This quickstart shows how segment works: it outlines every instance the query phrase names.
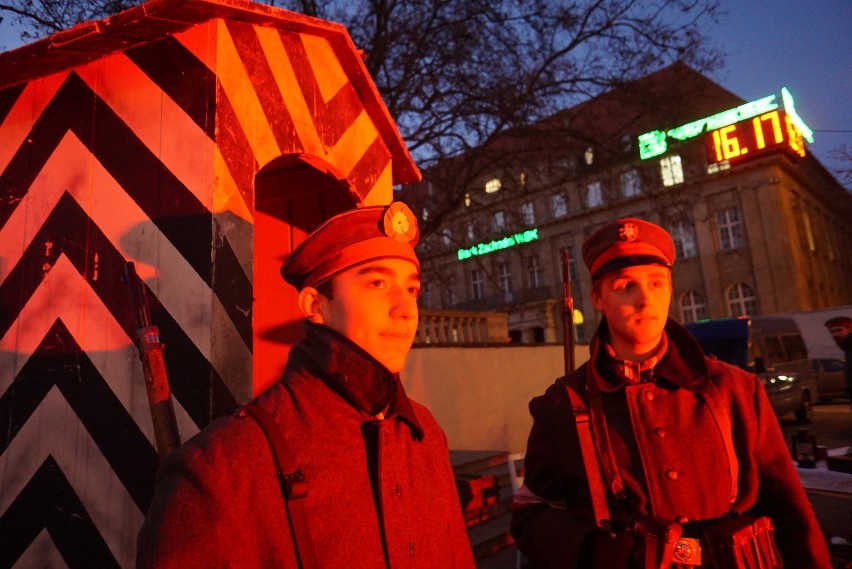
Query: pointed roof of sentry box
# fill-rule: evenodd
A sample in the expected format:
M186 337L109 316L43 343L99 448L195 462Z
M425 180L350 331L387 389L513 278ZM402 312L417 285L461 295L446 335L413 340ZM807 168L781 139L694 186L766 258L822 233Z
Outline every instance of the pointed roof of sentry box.
M407 148L362 59L362 51L357 49L345 27L340 24L245 0L152 0L101 20L82 23L16 49L0 53L0 90L72 68L145 43L158 40L211 20L220 19L261 25L325 38L329 43L385 143L391 151L393 160L393 183L398 184L417 182L421 175Z

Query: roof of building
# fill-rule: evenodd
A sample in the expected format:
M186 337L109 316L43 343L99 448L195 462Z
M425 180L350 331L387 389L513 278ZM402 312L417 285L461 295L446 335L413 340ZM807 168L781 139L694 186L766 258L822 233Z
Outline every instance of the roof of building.
M363 105L393 155L394 183L405 183L419 180L420 174L362 59L362 52L356 48L344 25L245 0L152 0L98 21L85 22L16 49L0 53L0 90L82 65L141 44L158 40L212 20L224 19L323 37L327 39L362 101Z

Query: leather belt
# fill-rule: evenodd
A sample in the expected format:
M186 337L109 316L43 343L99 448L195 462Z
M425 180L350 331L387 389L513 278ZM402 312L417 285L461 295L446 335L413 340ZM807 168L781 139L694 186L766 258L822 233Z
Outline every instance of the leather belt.
M675 541L672 553L672 562L693 566L702 566L702 561L701 540L697 538L679 537Z

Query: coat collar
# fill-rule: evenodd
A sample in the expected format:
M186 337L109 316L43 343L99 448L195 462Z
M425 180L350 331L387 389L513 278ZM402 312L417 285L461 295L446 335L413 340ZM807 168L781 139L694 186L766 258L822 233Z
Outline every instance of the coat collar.
M665 354L653 370L654 377L663 379L679 387L701 394L706 391L709 377L706 361L700 346L687 330L670 318L666 322L663 333L667 336L668 344ZM587 368L587 380L594 385L602 392L612 392L621 389L628 381L624 375L617 372L617 367L605 348L605 343L610 342L607 321L603 318L590 344L590 364Z
M322 379L351 405L362 412L374 416L386 409L385 418L398 418L409 424L415 437L422 440L424 433L401 383L399 374L394 374L352 341L330 327L305 321L306 337L292 348L287 367L296 366L300 367L309 366L316 375Z

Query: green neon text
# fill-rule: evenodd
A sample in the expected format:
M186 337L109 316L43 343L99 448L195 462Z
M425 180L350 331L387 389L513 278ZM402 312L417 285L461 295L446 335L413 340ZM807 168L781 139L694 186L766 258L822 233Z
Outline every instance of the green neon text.
M538 228L534 228L499 239L488 242L480 243L469 248L458 249L458 260L464 260L474 256L482 255L509 248L513 246L527 243L538 240Z

